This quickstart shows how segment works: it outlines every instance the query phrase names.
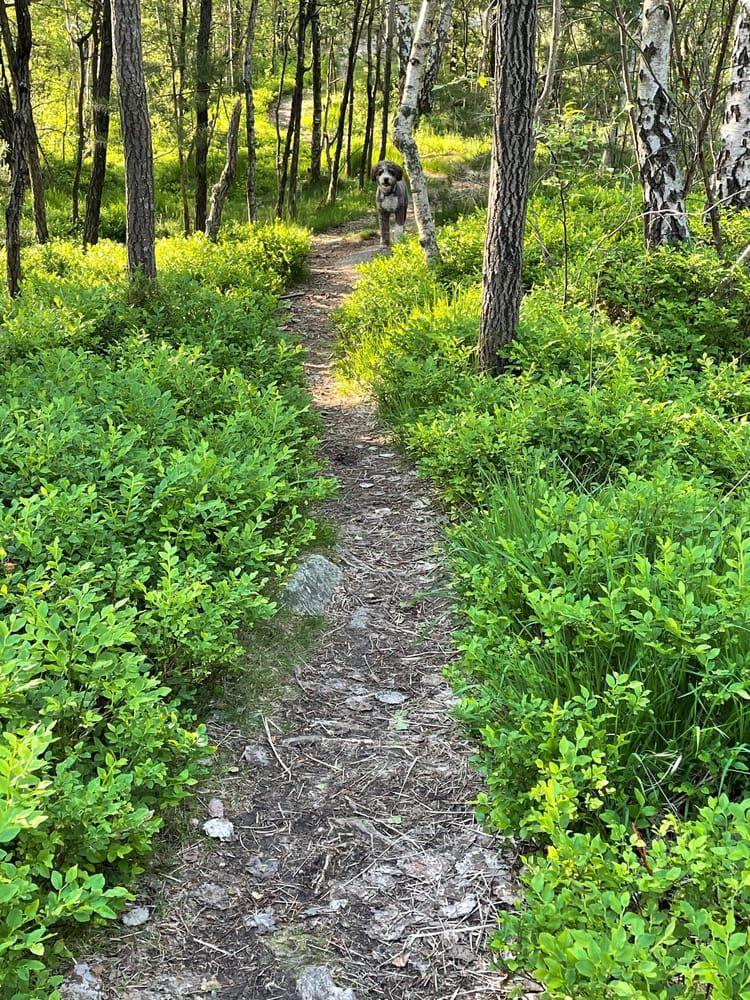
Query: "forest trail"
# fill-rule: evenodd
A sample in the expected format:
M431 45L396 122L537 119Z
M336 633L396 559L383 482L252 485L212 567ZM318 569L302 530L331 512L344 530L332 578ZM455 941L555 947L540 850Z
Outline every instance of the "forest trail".
M505 996L510 983L490 966L486 944L498 907L513 905L509 848L478 829L469 804L479 788L466 747L449 715L452 696L441 671L454 656L448 603L435 549L441 538L441 517L427 487L392 449L371 400L341 394L332 370L332 312L355 282L355 265L379 251L355 226L316 238L309 279L289 296L289 329L309 350L306 370L315 405L325 426L322 448L341 489L321 514L338 526L339 539L334 559L345 572L314 650L290 680L289 695L276 705L259 738L217 717L210 734L232 766L202 793L199 828L143 886L138 902L154 906L149 921L140 928L116 933L96 971L105 984L100 997L154 1000L199 996L252 1000L428 1000L487 999ZM213 795L220 796L236 835L229 843L210 841L199 832ZM329 971L337 988L316 992L310 984L318 974L327 983ZM308 967L325 967L328 971L311 974Z

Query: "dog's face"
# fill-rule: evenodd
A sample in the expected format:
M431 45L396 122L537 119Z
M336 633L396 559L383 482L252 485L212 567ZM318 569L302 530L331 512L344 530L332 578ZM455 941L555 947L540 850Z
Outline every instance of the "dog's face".
M391 161L382 161L373 168L372 175L372 179L385 194L389 193L393 191L396 185L403 177L403 171L401 167Z

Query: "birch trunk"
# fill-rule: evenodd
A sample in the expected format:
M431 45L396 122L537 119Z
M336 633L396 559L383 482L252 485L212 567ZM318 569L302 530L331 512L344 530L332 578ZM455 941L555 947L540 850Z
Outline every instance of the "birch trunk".
M431 211L426 181L413 131L417 113L418 100L424 67L433 42L440 10L439 0L423 0L406 72L400 106L394 124L393 140L396 147L402 155L406 171L410 182L413 207L421 244L428 262L437 262L440 258L434 222Z
M142 54L140 0L112 0L112 28L116 73L119 91L121 125L125 163L126 237L128 268L131 277L141 274L148 278L156 277L155 244L155 197L152 141Z
M641 52L636 99L637 108L638 156L644 199L644 231L646 247L650 248L682 242L690 238L685 206L685 186L677 155L677 146L671 123L671 100L668 92L670 55L673 27L671 12L666 0L644 0L641 28Z
M395 10L397 43L399 67L399 91L403 90L413 42L410 6L408 0L396 0Z
M716 161L713 182L715 198L725 206L740 209L750 207L750 0L740 0L739 10L735 26L730 82L726 100L721 135L722 145Z
M242 107L242 100L237 100L232 111L227 138L227 151L225 165L218 181L212 189L211 196L210 208L206 224L206 235L214 242L217 238L221 223L221 218L226 197L234 181L237 169L239 130Z
M312 119L310 163L310 170L309 175L312 182L320 181L321 173L323 108L322 91L322 66L321 43L320 12L318 0L311 0L309 10L311 41L312 99L313 108Z
M516 336L522 293L522 265L523 241L534 141L536 82L535 58L536 0L504 0L497 11L493 129L493 144L483 276L483 295L478 350L478 365L481 370L496 375L504 366L498 351Z
M385 42L382 95L382 119L380 145L378 160L383 160L386 156L388 136L388 132L390 125L390 108L392 84L392 72L394 37L396 29L396 0L386 0L387 6L386 11Z

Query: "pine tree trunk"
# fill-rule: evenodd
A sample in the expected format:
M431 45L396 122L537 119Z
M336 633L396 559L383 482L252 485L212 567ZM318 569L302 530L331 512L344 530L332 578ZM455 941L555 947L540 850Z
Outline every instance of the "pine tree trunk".
M740 0L738 15L736 19L730 79L721 131L721 148L716 160L713 185L716 200L726 207L738 209L750 207L750 0Z
M378 160L385 159L387 150L388 134L390 126L390 109L392 85L392 74L394 39L396 27L396 0L386 0L387 4L385 44L382 91L383 95L381 133L379 155Z
M536 85L535 54L536 17L536 0L505 0L499 7L496 35L492 162L488 206L488 220L484 259L482 308L478 346L478 365L481 371L496 374L502 369L499 350L516 336L522 292L522 263L524 230L533 152Z
M254 54L258 0L250 0L250 4L243 62L243 82L245 102L247 151L246 190L246 198L248 221L251 223L255 221L257 213L256 180L257 157L254 95Z
M26 159L31 117L30 72L30 61L32 46L32 32L28 0L15 0L14 4L16 16L16 39L13 52L15 103L11 124L11 139L9 153L10 187L6 211L6 261L7 283L9 294L14 297L20 293L21 273L21 221L28 169Z
M195 196L194 223L196 231L205 231L208 192L207 165L209 138L210 59L210 47L212 20L212 0L200 0L200 14L196 48L196 129L194 145L195 151Z
M685 193L683 175L678 161L677 146L671 123L671 101L668 93L670 56L673 25L670 8L665 0L644 0L641 30L641 52L636 93L639 167L644 197L644 232L646 247L651 248L676 243L689 239L688 221L685 210Z
M125 164L126 225L126 241L129 272L132 278L141 275L150 278L156 277L155 244L155 198L152 141L142 54L140 0L112 0L112 30L116 72L119 92L120 112Z
M316 182L320 180L321 174L322 144L323 102L322 93L322 67L319 0L310 0L308 15L310 20L311 38L312 98L313 111L312 118L310 176L311 181Z
M83 238L85 245L98 243L101 207L106 170L110 119L110 106L112 67L113 62L111 8L110 0L104 0L101 12L100 32L97 49L97 60L93 72L93 124L94 144L91 171L87 196Z
M432 94L440 71L443 53L451 25L453 13L453 0L442 0L442 4L434 41L424 71L418 99L418 115L428 114L432 108Z
M304 95L304 83L306 70L305 59L307 28L309 17L309 8L306 0L299 0L299 22L297 44L298 48L295 78L295 91L293 105L293 112L290 124L292 131L292 141L289 174L289 213L291 218L295 218L297 211L297 191L302 125L302 114Z
M440 8L439 0L423 0L415 32L399 109L395 120L393 137L395 146L402 155L411 186L412 201L421 245L429 262L437 262L440 257L434 222L431 211L426 181L413 131L417 114L417 105L424 66L434 39Z
M367 45L367 80L366 84L367 98L367 107L363 145L358 177L358 185L360 189L364 189L366 178L369 178L372 168L376 112L377 94L380 84L382 35L379 29L376 38L374 30L375 4L373 1L368 22Z
M227 151L225 165L219 180L212 189L210 208L206 225L206 235L212 240L217 240L223 209L226 197L236 176L238 153L239 130L242 107L242 100L237 100L234 106L230 121L227 139Z
M347 63L347 70L342 95L338 124L334 139L334 152L330 175L327 204L335 204L338 188L341 160L343 149L349 104L353 88L354 72L361 30L361 19L363 0L355 0L354 5L351 40L349 45Z
M86 142L85 99L87 84L88 54L88 41L91 36L91 31L87 35L79 37L74 40L78 55L79 75L76 108L76 150L75 154L71 196L72 204L71 216L73 225L78 223L80 211L80 194L81 176Z

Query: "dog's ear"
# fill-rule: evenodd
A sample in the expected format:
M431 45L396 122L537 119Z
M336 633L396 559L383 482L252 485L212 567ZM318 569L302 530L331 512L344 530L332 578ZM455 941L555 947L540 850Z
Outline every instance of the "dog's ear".
M394 170L397 181L402 181L404 176L402 167L394 163Z
M377 182L378 177L382 168L382 164L378 163L372 168L371 175L371 179L373 182Z

